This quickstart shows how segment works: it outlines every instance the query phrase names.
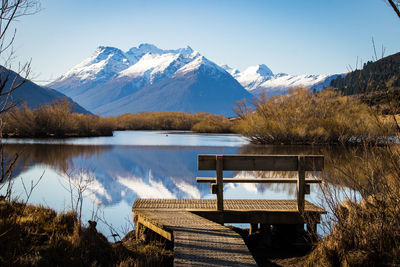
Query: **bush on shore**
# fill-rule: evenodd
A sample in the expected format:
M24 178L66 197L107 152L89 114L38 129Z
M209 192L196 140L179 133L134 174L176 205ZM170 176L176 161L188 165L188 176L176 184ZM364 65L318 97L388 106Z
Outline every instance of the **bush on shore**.
M108 136L112 135L113 127L112 121L92 115L73 113L73 105L69 103L67 99L64 99L59 101L54 101L50 104L41 106L39 108L31 110L24 104L20 109L16 108L7 113L2 116L3 126L2 130L4 136L23 137L54 137L77 136Z
M222 133L227 132L232 132L231 128L232 124L228 119L223 116L200 112L198 113L175 112L172 111L168 112L146 112L134 114L125 114L115 117L107 117L115 123L115 129L120 130L191 130L197 132L218 132Z
M235 130L239 133L249 138L253 143L262 144L348 144L364 142L374 142L379 141L382 137L387 136L393 132L394 125L384 125L383 127L378 115L375 115L369 107L355 98L343 96L336 92L325 90L316 94L307 89L291 90L288 95L279 95L266 99L264 95L253 102L255 108L252 109L241 103L236 110L241 119L235 126Z
M196 132L209 133L227 133L231 132L232 124L226 117L201 112L196 114L180 112L147 112L135 114L125 114L115 117L103 117L86 114L73 113L73 107L66 99L59 101L54 101L48 105L44 105L32 110L25 105L20 108L16 108L7 113L2 116L3 126L2 130L5 137L66 137L99 136L111 136L114 130L191 130Z

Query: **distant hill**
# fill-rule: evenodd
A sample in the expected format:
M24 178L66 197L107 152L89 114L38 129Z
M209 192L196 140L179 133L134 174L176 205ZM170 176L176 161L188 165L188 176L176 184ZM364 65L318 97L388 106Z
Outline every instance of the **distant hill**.
M86 114L91 113L85 109L75 102L70 98L59 92L53 89L42 87L28 80L20 86L13 91L10 96L10 100L18 106L21 106L24 102L31 109L39 107L41 105L48 104L55 100L66 98L68 99L68 101L74 105L74 112ZM0 81L5 81L5 79L8 75L8 80L2 93L9 90L12 84L16 85L21 83L24 79L16 73L0 65Z
M242 72L237 69L229 67L228 65L222 65L221 67L231 74L244 88L254 95L257 96L264 94L269 97L279 94L287 94L290 88L294 88L305 87L310 88L313 90L319 91L328 86L331 80L339 76L338 74L330 75L293 75L282 73L275 74L264 64L253 66L251 66Z
M354 71L349 73L343 77L339 77L331 81L330 85L346 95L350 95L383 91L389 90L396 90L400 89L400 52L381 59L375 62L370 61L363 65L363 69Z

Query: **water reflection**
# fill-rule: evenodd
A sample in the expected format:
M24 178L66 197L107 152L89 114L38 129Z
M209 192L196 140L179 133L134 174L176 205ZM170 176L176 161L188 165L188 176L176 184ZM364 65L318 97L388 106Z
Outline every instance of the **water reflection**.
M77 170L84 170L93 177L86 193L91 203L101 203L115 225L121 224L121 218L130 213L131 206L136 198L215 198L210 192L209 184L196 184L196 176L215 176L215 171L197 171L197 158L198 154L310 154L323 154L325 158L326 179L331 183L339 185L344 183L335 179L334 171L336 164L351 164L348 160L353 158L357 151L326 147L310 146L251 146L244 138L233 135L219 135L167 134L160 132L124 132L112 137L56 141L45 144L45 140L31 141L26 144L9 140L4 147L5 154L9 159L18 153L19 157L14 173L16 191L22 190L18 178L29 179L37 178L45 169L46 175L41 183L34 203L45 204L58 210L68 209L69 204L68 182L70 182L70 174ZM224 184L224 198L243 198L250 199L261 198L280 199L295 198L296 184ZM296 177L297 172L224 172L224 177ZM306 199L315 200L318 196L318 185L312 185L312 193ZM320 176L320 173L308 172L307 177ZM86 218L90 217L91 210L87 209ZM142 145L133 145L140 141ZM146 133L150 139L145 139ZM155 145L149 145L152 141Z
M9 157L20 154L14 177L18 177L34 166L40 166L44 169L50 169L59 175L63 180L67 179L65 174L78 170L86 170L92 173L94 178L90 190L104 205L114 205L123 200L132 204L137 197L160 198L198 198L209 195L209 187L197 187L195 178L201 174L197 171L197 155L202 153L209 154L232 154L237 153L237 148L223 147L182 147L174 146L170 147L130 146L93 146L41 144L26 145L20 144L9 144L4 147L5 154ZM203 172L202 175L214 175L213 172ZM62 188L51 188L51 190L65 190Z
M306 178L320 177L323 176L323 180L331 184L350 187L352 186L345 181L337 178L343 175L337 175L337 169L352 168L357 161L358 163L365 154L365 148L361 147L324 146L265 146L247 145L241 147L238 153L243 154L272 155L324 155L324 170L323 174L320 172L306 172ZM256 177L286 177L293 178L297 177L297 172L253 172L250 174L246 174ZM378 148L368 148L370 152L379 150L382 148L376 147Z
M98 156L110 148L106 146L91 146L87 145L83 146L70 146L54 144L6 144L4 147L4 153L6 158L10 160L11 159L18 155L17 167L14 171L14 176L17 176L31 167L40 164L48 166L58 171L63 172L74 168L73 159L80 158L78 159L84 160L93 156Z
M115 205L123 199L130 204L137 198L207 198L211 197L208 184L196 184L196 176L215 176L215 172L197 171L197 154L266 154L273 155L324 154L326 159L325 163L326 177L333 183L339 184L344 181L336 181L334 176L329 174L336 168L331 164L348 164L348 158L355 152L336 148L312 146L257 146L249 145L238 147L222 147L144 146L96 145L29 144L7 144L4 150L6 156L11 157L19 153L18 163L14 173L14 178L19 176L33 166L40 166L44 169L49 168L65 180L65 174L78 170L87 170L93 174L94 179L91 191L99 201L105 205ZM262 195L267 192L281 193L285 196L295 196L296 190L295 184L226 184L224 189L228 192L236 188L243 190L243 197L251 198L253 194ZM255 172L242 171L238 172L224 172L225 177L247 178L252 177L296 177L297 172ZM307 172L307 177L320 177L320 172ZM53 188L52 190L62 190Z

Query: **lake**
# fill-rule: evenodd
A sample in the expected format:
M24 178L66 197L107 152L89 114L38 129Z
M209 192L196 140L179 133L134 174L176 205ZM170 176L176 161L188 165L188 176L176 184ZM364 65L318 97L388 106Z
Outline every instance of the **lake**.
M122 234L133 228L131 207L136 198L216 198L210 191L210 184L196 184L196 176L215 176L215 171L197 171L197 154L322 154L330 157L341 154L336 149L328 150L324 147L300 146L260 146L252 145L242 136L230 134L197 134L188 132L141 131L116 131L112 137L73 138L67 139L5 139L4 154L10 159L17 153L19 157L13 175L13 198L26 199L25 187L29 192L29 187L42 177L29 198L29 203L38 204L50 207L59 212L70 210L78 196L71 197L71 192L76 192L75 186L80 186L83 192L84 198L82 213L83 222L96 217L101 219L97 228L110 238L111 234L110 227ZM296 184L224 184L224 198L247 199L267 198L272 199L295 199ZM321 204L321 195L318 184L311 186L311 194L306 196L306 199ZM247 177L255 173L224 172L224 177Z

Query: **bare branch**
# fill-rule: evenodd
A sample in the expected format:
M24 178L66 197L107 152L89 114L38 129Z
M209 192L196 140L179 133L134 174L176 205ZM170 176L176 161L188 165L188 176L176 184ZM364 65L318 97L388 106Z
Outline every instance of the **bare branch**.
M391 6L399 18L400 18L400 1L396 0L387 0L388 2Z

